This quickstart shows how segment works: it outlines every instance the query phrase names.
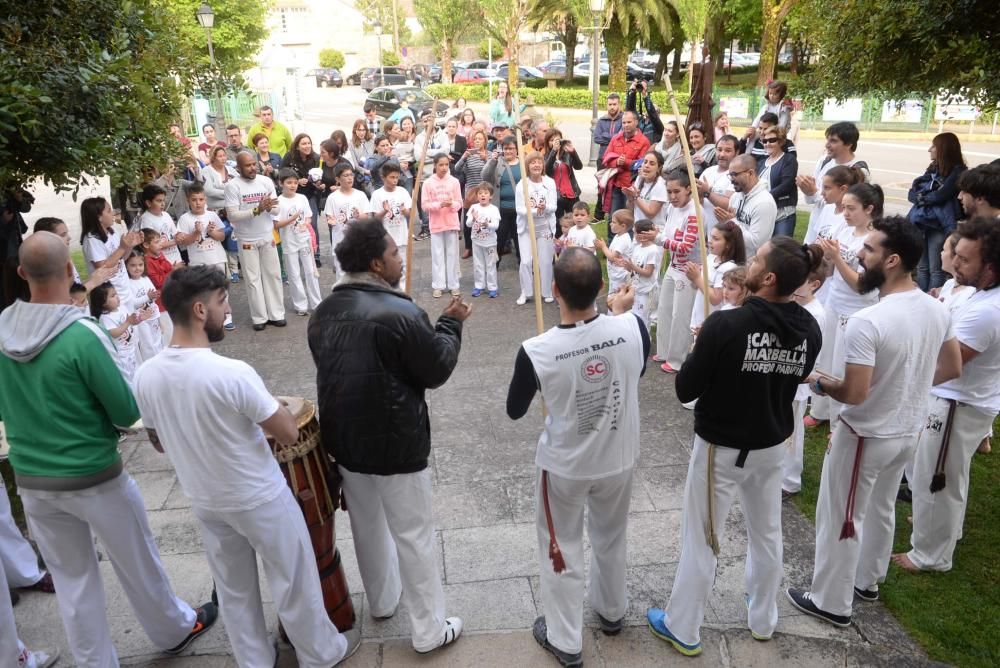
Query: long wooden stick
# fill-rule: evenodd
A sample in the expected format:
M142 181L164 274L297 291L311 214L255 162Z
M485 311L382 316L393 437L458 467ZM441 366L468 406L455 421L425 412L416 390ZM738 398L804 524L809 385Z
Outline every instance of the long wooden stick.
M540 261L535 231L534 210L531 204L529 193L529 178L526 168L521 129L520 124L515 124L515 131L521 176L521 181L523 185L523 196L526 209L531 250L533 259L533 283L537 333L541 335L544 331L541 290L540 267ZM514 109L520 109L518 97L514 97Z
M710 287L709 282L709 274L707 261L707 239L704 227L701 197L697 188L697 181L686 133L686 129L680 116L678 107L672 86L668 74L664 74L663 79L667 89L667 93L678 128L695 205L698 231L700 241L704 300L704 316L706 320L709 315L711 306L709 294Z
M412 254L414 235L414 228L418 210L418 205L426 155L432 138L426 135L414 184L410 214L408 239L407 240L405 282L406 280L406 293L411 295L411 281ZM424 132L425 136L428 132L425 126ZM436 97L435 99L435 105L430 108L436 108Z

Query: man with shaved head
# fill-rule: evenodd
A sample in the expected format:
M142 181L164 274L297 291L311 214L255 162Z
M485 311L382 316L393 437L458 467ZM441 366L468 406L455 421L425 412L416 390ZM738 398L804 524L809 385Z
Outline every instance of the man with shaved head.
M523 343L518 353L507 399L507 413L513 420L525 416L536 392L540 392L549 414L537 446L536 513L542 606L546 615L535 620L533 634L537 642L555 656L562 666L581 666L584 580L583 521L585 507L588 511L588 534L592 545L589 598L605 635L620 633L627 606L626 577L626 531L634 465L638 455L639 427L638 385L651 344L643 320L631 312L635 289L627 285L610 304L611 316L599 314L594 304L602 287L601 267L594 254L580 247L565 249L555 265L553 293L560 307L560 325Z
M66 635L77 666L111 666L118 662L107 621L105 595L91 534L98 536L111 558L126 595L143 628L154 644L167 652L179 653L214 623L218 613L210 602L195 610L174 595L156 549L137 485L124 469L118 447L119 430L132 426L140 416L129 386L116 365L114 343L106 331L71 304L69 289L74 277L68 249L63 239L47 231L29 236L20 247L18 273L30 286L31 302L17 301L0 315L0 417L6 424L12 464L28 523L54 581ZM16 665L0 654L0 665Z
M719 221L735 220L743 232L748 260L773 235L777 212L777 206L768 189L768 183L759 179L756 169L757 162L751 155L739 155L731 161L729 167L729 176L735 193L730 200L729 208L715 207L715 214Z

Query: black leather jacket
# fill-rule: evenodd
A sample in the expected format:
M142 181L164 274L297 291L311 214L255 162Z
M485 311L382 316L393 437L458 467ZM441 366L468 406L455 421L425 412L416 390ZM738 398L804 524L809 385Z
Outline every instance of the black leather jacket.
M339 284L319 306L308 324L308 341L316 367L322 444L340 465L355 473L390 475L422 471L427 465L430 448L430 423L424 390L443 386L456 366L461 344L462 322L442 315L433 327L426 313L402 293L370 283Z

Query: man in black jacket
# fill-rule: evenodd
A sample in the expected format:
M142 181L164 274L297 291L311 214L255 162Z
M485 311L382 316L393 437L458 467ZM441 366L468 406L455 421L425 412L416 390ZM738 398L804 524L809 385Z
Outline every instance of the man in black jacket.
M746 519L748 537L747 604L749 629L756 640L769 640L778 622L777 597L782 577L781 487L784 441L793 433L793 400L798 385L810 374L820 349L821 329L809 312L790 299L793 293L819 265L823 255L818 246L804 246L788 237L776 237L763 245L748 265L747 287L755 294L741 308L713 313L704 323L694 348L676 376L676 391L679 402L697 401L695 408L695 440L685 489L681 555L667 608L651 608L646 615L651 631L687 657L701 653L700 628L716 572L719 536L737 494Z
M385 619L394 615L401 593L405 593L414 649L422 654L453 642L462 631L462 620L456 617L446 618L444 596L437 563L432 510L431 474L428 466L430 427L425 391L444 385L454 369L460 352L462 324L472 308L455 297L434 326L409 296L392 288L401 278L402 262L397 245L379 221L350 225L335 251L346 276L318 307L309 324L308 339L316 367L322 444L337 461L352 527L359 568L372 616Z

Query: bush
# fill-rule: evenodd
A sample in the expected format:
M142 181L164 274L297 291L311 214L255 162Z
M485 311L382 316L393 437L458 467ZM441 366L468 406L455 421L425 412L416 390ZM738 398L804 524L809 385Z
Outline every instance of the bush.
M522 104L527 103L529 95L536 106L587 109L592 108L592 99L591 92L587 87L572 87L544 88L519 88L518 93ZM488 86L484 84L433 84L426 89L429 94L440 99L455 99L461 96L470 101L488 102ZM653 91L652 96L655 105L664 114L669 107L666 94L662 91ZM679 108L685 109L689 96L687 92L675 92ZM603 109L606 104L607 90L602 90L599 94L599 108Z
M395 51L389 50L382 50L382 64L385 66L397 66L401 63L399 55Z
M338 50L331 48L324 48L319 53L319 64L321 68L329 68L342 69L346 63L344 54Z

